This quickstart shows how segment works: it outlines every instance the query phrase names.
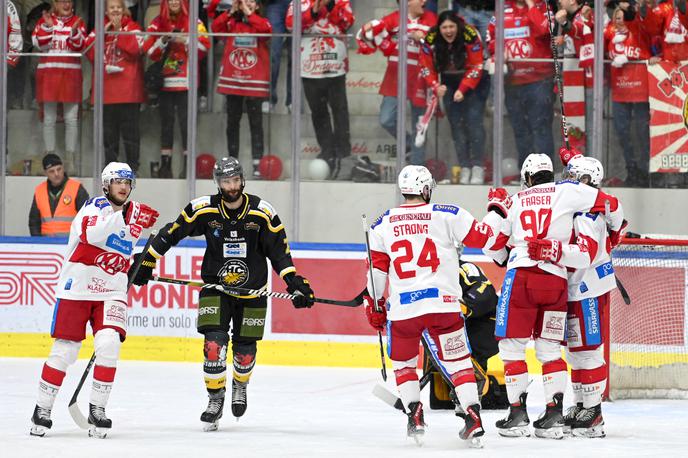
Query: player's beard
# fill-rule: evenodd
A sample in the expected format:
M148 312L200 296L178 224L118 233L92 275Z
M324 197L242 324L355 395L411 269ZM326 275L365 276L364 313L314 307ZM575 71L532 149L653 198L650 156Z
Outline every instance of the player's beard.
M221 194L223 199L224 200L229 203L233 203L237 201L242 197L243 193L243 186L241 190L229 192L222 189L220 189Z

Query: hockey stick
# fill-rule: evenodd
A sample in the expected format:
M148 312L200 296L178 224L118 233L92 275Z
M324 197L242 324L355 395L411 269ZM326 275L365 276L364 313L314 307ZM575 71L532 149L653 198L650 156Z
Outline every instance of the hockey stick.
M212 289L217 290L231 296L254 296L267 297L292 300L297 295L286 293L276 292L272 291L230 287L218 284L214 284L163 277L153 275L151 279L153 281L179 285L197 287L205 289ZM350 307L357 307L361 304L354 300L335 300L331 299L315 298L314 301L320 303Z
M80 410L77 401L78 396L92 367L95 362L96 355L94 351L82 374L81 378L69 403L68 408L70 414L75 423L82 429L89 429L89 424L87 419ZM132 282L139 270L144 256L140 256L136 262L132 267L132 274L127 284L127 291L131 285ZM157 233L154 229L151 233L141 253L146 253Z
M558 53L554 34L556 31L556 21L552 16L549 5L545 6L547 13L550 32L550 43L553 56L553 62L555 74L555 81L557 86L557 90L561 108L561 126L562 136L567 149L570 149L568 131L568 124L566 119L563 96L563 85L561 71L558 58Z
M365 236L366 247L369 271L373 302L376 313L382 311L377 303L377 297L375 289L375 284L373 274L373 267L369 237L369 227L368 227L366 215L362 213L362 220ZM383 381L387 380L386 364L385 360L384 349L381 331L378 331L379 345L381 361L381 372Z
M379 382L373 387L372 394L390 406L405 413L405 409L401 398L390 390L385 384ZM429 382L435 372L429 371L423 374L419 381L421 391L426 386Z
M615 279L617 288L619 291L625 304L630 306L631 302L630 297L626 289L618 277L615 272ZM605 204L605 219L609 227L611 218L610 213L610 201L606 199ZM611 258L611 252L610 254L610 260Z
M415 138L414 143L416 147L420 147L424 144L429 124L437 108L438 104L438 99L437 95L433 92L428 105L425 112L422 117L418 120L416 128L416 134Z

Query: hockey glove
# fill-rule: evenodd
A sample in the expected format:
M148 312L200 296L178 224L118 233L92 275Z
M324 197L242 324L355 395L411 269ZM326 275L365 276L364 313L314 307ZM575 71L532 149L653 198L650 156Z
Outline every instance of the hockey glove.
M611 248L615 248L619 245L624 234L624 230L629 223L624 219L621 228L617 231L609 230L609 237Z
M383 297L377 300L379 311L375 309L374 300L369 296L364 296L363 299L365 307L366 316L371 327L372 327L378 331L383 331L387 322L386 307L386 299Z
M562 254L562 249L561 242L557 240L545 239L537 239L530 237L525 237L528 244L528 252L531 259L538 261L558 262L561 258Z
M569 149L564 146L559 149L559 155L562 163L565 167L571 159L582 154L579 150L574 147L572 147Z
M285 281L287 284L287 291L291 294L297 296L292 299L292 302L295 308L309 308L313 306L314 302L314 293L310 286L308 280L303 277L298 275L291 274L284 277Z
M136 224L141 226L144 228L151 228L155 223L159 214L156 210L149 206L135 201L131 201L124 204L122 213L124 218L125 224L129 225Z
M490 211L494 211L504 218L508 215L508 209L512 206L512 201L506 189L502 188L490 188L488 195L488 204L487 208L488 212Z
M153 270L156 266L156 261L154 257L146 253L138 253L134 255L132 266L136 264L141 256L145 256L135 276L131 278L134 273L134 269L130 268L128 275L130 283L140 286L145 286L152 277Z

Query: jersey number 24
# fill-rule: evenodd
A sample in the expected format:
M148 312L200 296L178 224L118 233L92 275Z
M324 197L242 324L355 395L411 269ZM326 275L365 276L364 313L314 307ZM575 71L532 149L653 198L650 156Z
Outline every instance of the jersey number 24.
M412 263L414 256L412 243L408 240L401 239L393 243L390 248L393 253L401 252L399 256L395 257L393 264L396 273L399 279L406 279L416 277L416 270ZM415 265L421 268L431 268L433 273L436 272L440 262L435 244L430 238L426 238ZM407 268L403 265L411 263Z

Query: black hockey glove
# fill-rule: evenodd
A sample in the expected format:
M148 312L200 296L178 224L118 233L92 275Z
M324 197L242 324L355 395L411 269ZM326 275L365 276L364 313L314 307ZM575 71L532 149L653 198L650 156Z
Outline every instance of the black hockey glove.
M156 265L156 261L154 257L148 254L138 253L134 255L134 261L128 273L130 283L140 286L146 285L152 277L152 272ZM134 269L133 267L138 261L141 256L144 256L143 260L136 274L132 280L132 276L134 273Z
M313 307L315 295L309 284L308 280L301 276L293 274L289 274L283 278L287 285L287 290L290 294L294 294L296 297L291 300L295 308L308 308Z

